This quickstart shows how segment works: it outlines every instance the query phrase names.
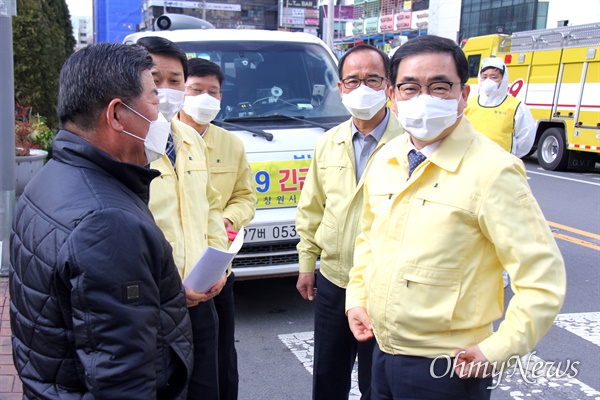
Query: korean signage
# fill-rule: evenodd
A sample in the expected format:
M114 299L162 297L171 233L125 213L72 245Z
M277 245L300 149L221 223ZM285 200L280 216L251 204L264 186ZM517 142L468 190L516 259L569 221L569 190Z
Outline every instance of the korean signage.
M294 206L297 204L311 160L309 159L299 159L295 160L272 162L251 162L251 167L253 172L255 193L257 197L256 208L281 207Z
M411 23L411 19L412 13L410 12L401 12L395 15L394 31L395 30L406 30L410 29Z
M337 20L343 20L350 21L354 19L354 6L334 6L334 19ZM324 4L324 11L325 15L328 15L328 6Z
M385 15L380 17L379 27L379 31L382 32L390 31L394 30L394 15L392 14L388 14L390 15Z
M315 9L306 9L305 8L304 13L305 18L314 18L318 19L319 17L319 10Z
M365 33L368 34L374 33L378 32L379 18L377 17L373 17L365 19Z
M317 9L318 7L318 0L282 0L282 3L284 8L289 7L306 8L310 8Z
M305 23L305 9L299 8L284 8L282 18L282 26L291 27L289 26L296 27L303 27Z
M418 11L412 12L411 29L416 30L422 31L428 29L428 24L429 10L422 10Z
M354 20L353 23L352 31L353 35L360 35L364 33L364 21L362 20Z

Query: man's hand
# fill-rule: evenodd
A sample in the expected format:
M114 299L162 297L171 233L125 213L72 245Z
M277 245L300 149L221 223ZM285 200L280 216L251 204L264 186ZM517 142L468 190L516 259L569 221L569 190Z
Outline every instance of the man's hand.
M300 294L306 300L313 301L316 295L316 288L314 287L315 283L315 277L314 273L310 272L311 273L299 273L298 279L296 287Z
M461 379L474 378L485 378L490 376L493 372L493 367L492 365L483 354L477 345L462 349L456 350L455 372Z
M224 225L226 229L233 230L234 230L233 223L229 219L225 218L223 218Z
M213 298L219 294L225 285L227 280L226 275L223 275L216 284L212 287L205 293L201 293L193 291L185 287L186 302L188 308L196 306L201 302L205 302Z
M348 310L347 316L348 314L349 327L357 341L366 341L372 339L374 336L371 321L365 308L363 307L355 307Z

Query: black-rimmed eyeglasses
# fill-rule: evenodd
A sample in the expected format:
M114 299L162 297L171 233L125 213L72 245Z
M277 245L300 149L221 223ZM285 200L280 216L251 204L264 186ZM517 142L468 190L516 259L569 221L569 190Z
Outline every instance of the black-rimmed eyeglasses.
M352 77L341 80L343 86L347 89L355 89L359 87L363 83L370 88L376 89L380 87L386 78L379 76L369 76L369 77L362 79Z
M395 85L402 99L408 100L417 96L422 92L422 88L426 87L429 95L443 99L448 98L454 84L463 86L461 82L433 82L427 85L422 85L410 82L411 83L400 83Z

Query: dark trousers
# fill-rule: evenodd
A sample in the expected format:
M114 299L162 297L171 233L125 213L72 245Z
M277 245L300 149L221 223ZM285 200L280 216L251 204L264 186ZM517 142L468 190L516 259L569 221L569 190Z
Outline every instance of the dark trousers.
M218 363L217 359L218 337L218 318L213 299L211 299L188 309L190 315L193 333L194 357L194 365L188 387L188 400L219 400L218 381Z
M219 333L218 340L218 366L219 384L220 400L237 400L238 396L238 392L239 378L237 362L237 354L234 337L235 327L234 315L235 311L234 304L234 294L233 289L235 276L232 272L227 279L226 284L220 293L214 299L216 309L219 323L218 328Z
M476 379L462 379L451 373L453 369L453 358L446 358L440 357L436 359L421 357L388 354L381 351L376 344L373 359L372 392L372 400L490 400L491 390L486 388L492 385L492 378Z
M313 376L313 400L347 400L351 386L351 375L355 360L358 353L358 380L362 400L369 400L371 391L371 377L372 355L375 339L367 342L357 342L349 328L348 320L345 314L345 299L346 291L330 282L320 274L317 274L317 292L315 308L314 349Z

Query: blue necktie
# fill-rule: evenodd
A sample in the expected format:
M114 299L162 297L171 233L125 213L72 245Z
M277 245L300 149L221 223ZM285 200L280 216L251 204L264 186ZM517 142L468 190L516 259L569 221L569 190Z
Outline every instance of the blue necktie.
M166 147L166 153L173 167L175 167L175 161L176 157L173 139L172 135L169 131L169 134Z
M412 175L413 171L424 161L426 160L426 156L425 156L420 152L413 149L409 152L408 156L409 162L409 176Z

